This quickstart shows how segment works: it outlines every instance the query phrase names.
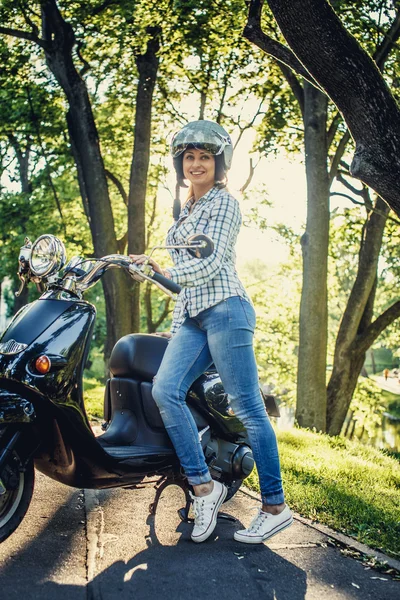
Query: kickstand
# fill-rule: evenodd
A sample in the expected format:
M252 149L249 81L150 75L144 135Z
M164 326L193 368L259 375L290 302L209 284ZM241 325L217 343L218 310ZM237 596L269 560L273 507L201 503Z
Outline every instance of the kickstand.
M192 502L192 501L190 497L187 488L183 490L185 491L186 501L185 507L182 508L177 511L180 518L183 522L189 523L193 523L194 519L189 517L189 513Z
M153 516L156 512L158 503L162 493L170 485L175 485L181 488L185 495L186 504L184 508L178 510L178 514L182 521L187 522L194 522L188 516L191 504L191 499L189 495L189 491L187 483L185 479L178 479L166 477L161 477L157 482L155 486L156 492L154 500L149 506L149 511Z
M186 479L177 479L165 477L161 477L157 482L154 487L156 490L154 501L149 506L149 511L151 515L155 515L160 497L163 491L170 485L175 485L181 488L185 495L185 506L177 511L182 522L189 523L193 523L194 519L189 516L192 500L189 494L189 488ZM218 512L217 521L226 522L236 522L236 518L224 512Z

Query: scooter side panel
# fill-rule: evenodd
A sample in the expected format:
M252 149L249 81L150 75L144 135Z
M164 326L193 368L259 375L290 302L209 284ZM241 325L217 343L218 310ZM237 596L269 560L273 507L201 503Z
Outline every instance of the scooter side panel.
M233 441L241 437L246 437L247 433L241 421L235 415L229 404L227 395L223 387L220 377L217 372L207 372L198 379L193 385L188 396L188 403L196 408L202 415L208 415L208 419L217 433L227 440Z
M58 300L40 300L40 299L21 308L12 320L0 337L0 342L4 343L8 341L13 340L19 343L29 345L59 317L64 312L70 307L72 303L68 301Z

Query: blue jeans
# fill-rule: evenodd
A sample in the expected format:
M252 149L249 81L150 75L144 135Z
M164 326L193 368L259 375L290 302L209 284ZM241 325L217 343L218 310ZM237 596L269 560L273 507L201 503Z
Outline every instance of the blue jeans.
M257 368L253 348L253 338L255 326L255 313L251 304L239 296L233 296L191 318L187 318L168 345L153 386L153 396L158 406L162 418L188 480L191 486L209 482L211 478L199 439L197 426L185 401L187 393L193 382L214 362L221 379L231 407L246 428L258 472L263 503L272 505L284 502L276 437L268 417L260 392Z

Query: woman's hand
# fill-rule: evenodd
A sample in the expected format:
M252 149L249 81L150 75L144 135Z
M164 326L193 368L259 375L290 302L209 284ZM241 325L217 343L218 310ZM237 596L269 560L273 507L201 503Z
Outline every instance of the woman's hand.
M173 336L172 335L170 332L155 332L155 335L169 339Z
M138 255L130 254L129 256L135 264L139 266L145 263L149 264L153 269L156 272L162 275L164 275L164 270L162 269L158 263L151 258L149 259L147 255L143 254Z

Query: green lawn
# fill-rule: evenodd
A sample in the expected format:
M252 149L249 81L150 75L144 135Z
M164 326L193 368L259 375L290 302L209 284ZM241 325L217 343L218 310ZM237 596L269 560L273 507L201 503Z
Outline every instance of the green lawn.
M317 521L349 535L360 541L395 557L400 557L400 465L397 460L379 451L339 437L334 438L304 430L292 429L278 434L283 479L287 502L299 514ZM245 481L249 488L259 491L258 476L254 473Z
M85 407L89 417L89 419L98 418L102 419L103 415L103 411L104 385L100 384L98 380L94 379L84 379L84 395Z
M279 442L282 471L287 502L298 513L349 535L364 543L398 558L400 554L400 465L398 461L379 451L339 437L335 438L299 429L294 429L277 433ZM104 388L95 380L85 380L85 404L90 417L102 418ZM253 473L246 481L246 485L254 490L259 491L257 474Z

